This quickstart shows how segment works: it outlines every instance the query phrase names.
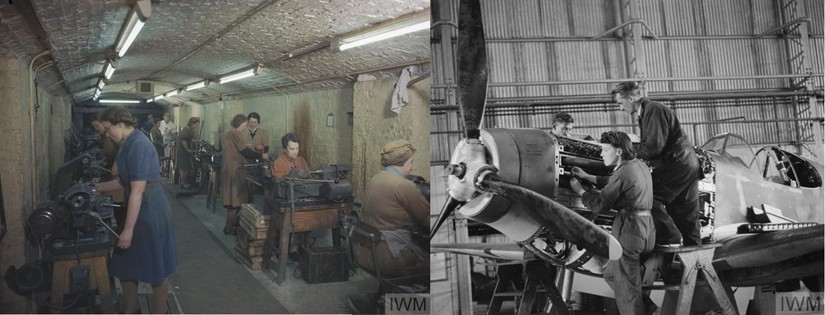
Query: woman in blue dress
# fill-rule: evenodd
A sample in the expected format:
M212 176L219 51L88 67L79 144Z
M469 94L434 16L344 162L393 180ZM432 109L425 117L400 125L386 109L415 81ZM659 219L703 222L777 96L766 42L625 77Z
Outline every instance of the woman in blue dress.
M111 107L100 114L100 122L104 127L105 135L121 145L116 160L118 179L96 185L96 190L104 193L123 189L127 200L126 219L110 262L110 273L120 279L124 292L124 299L121 312L126 313L133 313L139 310L137 289L139 280L151 284L154 298L152 311L156 313L167 313L166 301L169 283L168 277L177 269L178 261L174 224L169 203L160 184L160 172L157 153L149 139L141 132L135 132L135 118L123 107Z

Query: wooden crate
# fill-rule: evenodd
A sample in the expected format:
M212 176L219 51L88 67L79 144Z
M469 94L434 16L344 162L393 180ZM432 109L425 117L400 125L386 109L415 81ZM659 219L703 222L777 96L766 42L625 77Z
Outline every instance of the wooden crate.
M243 252L239 252L236 247L235 255L248 267L254 271L260 271L262 268L263 258L260 256L246 256Z
M252 203L242 204L240 212L240 217L245 218L257 229L265 229L269 227L270 216L263 214L261 210Z
M268 228L259 228L255 227L255 223L250 221L249 217L241 217L240 221L240 225L244 232L248 234L252 239L261 240L266 239L267 233Z
M247 231L240 231L236 239L236 245L235 247L237 251L245 254L250 257L255 256L261 256L263 253L263 249L265 241L264 239L259 239L261 240L254 239L245 232Z

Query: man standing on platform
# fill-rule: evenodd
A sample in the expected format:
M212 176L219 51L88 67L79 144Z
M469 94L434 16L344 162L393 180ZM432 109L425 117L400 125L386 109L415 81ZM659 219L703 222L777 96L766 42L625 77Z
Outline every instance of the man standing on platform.
M648 161L653 170L652 175L654 200L652 212L657 231L656 236L658 247L690 246L702 244L700 233L698 187L700 168L699 162L694 150L673 110L662 104L642 96L639 85L635 82L621 82L612 90L611 95L621 108L632 115L638 113L640 130L640 143L634 144L638 157Z

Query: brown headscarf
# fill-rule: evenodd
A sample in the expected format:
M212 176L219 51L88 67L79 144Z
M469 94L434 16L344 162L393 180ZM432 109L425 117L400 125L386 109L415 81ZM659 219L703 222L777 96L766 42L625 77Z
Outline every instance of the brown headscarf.
M381 163L385 166L403 164L412 157L416 150L409 141L401 139L403 140L395 140L384 145L381 151Z

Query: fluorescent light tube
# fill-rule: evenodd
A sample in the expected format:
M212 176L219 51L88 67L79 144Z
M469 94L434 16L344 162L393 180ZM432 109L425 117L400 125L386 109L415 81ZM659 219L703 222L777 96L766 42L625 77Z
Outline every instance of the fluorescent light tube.
M200 82L199 82L186 86L185 90L188 91L189 91L205 87L206 85L206 81L202 81Z
M105 82L103 80L99 80L99 82L97 86L97 87L100 91L105 86Z
M108 61L106 67L104 71L104 77L107 79L105 80L109 80L115 70L114 66L113 66L111 61Z
M233 81L245 78L250 77L257 74L255 70L256 70L256 68L252 68L242 72L229 75L220 78L219 83L222 84Z
M344 36L334 42L337 44L332 46L341 51L387 39L414 32L430 29L430 11L426 10L392 20L370 27L351 35Z
M165 99L166 98L179 94L178 90L174 90L169 92L168 92L163 95Z
M103 99L99 100L99 103L119 103L136 104L141 102L138 100L127 100L109 99Z
M122 57L126 52L136 38L139 33L145 24L145 22L141 21L136 10L132 10L125 26L124 25L124 30L116 45L116 49L118 57Z

